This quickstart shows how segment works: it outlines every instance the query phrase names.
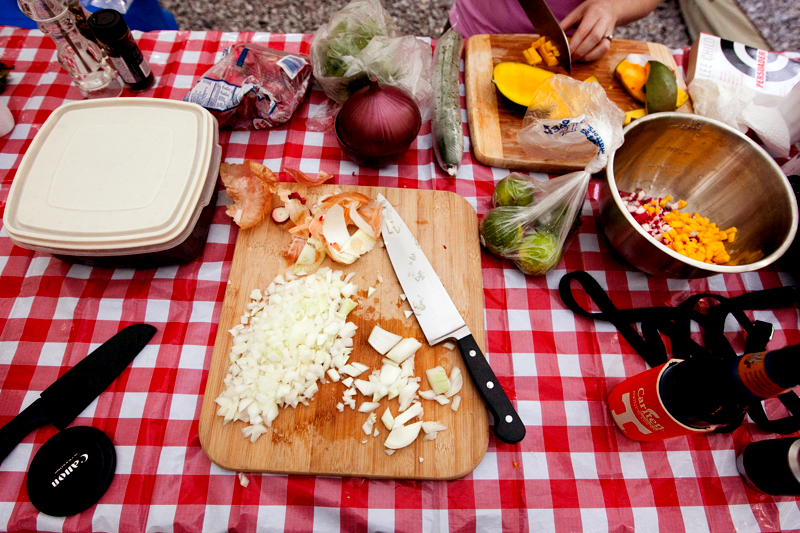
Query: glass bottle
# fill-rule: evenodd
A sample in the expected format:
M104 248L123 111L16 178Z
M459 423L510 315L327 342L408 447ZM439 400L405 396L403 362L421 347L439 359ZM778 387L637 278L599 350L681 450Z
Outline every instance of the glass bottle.
M107 55L119 74L128 89L135 92L139 92L149 89L155 81L155 77L121 14L113 9L102 9L92 14L88 20L88 24L98 43Z
M84 37L77 28L74 16L64 0L18 0L19 7L26 16L36 22L41 31L52 38L56 46L59 63L69 74L77 87L85 98L117 97L122 91L122 85L115 71L98 45Z

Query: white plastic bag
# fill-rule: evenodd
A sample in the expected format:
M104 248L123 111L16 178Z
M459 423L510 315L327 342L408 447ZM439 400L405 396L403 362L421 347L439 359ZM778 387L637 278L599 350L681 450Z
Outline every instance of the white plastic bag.
M623 140L622 127L626 115L608 97L600 84L595 82L582 82L563 75L555 75L541 84L530 105L523 120L523 127L517 134L518 143L528 155L542 159L563 158L565 153L577 159L595 155L585 170L591 174L604 169L609 154L621 145Z
M480 232L482 244L493 254L513 261L520 270L530 275L544 275L558 264L569 241L580 227L580 213L591 176L605 167L609 157L623 142L624 113L608 98L599 83L577 81L557 74L543 83L527 112L523 128L518 134L518 140L527 154L542 158L564 158L565 152L579 159L594 154L585 170L571 173L541 183L521 174L513 174L506 178L520 182L512 188L522 194L513 196L516 204L521 196L526 198L527 205L497 205L504 195L494 194L494 206L481 221Z

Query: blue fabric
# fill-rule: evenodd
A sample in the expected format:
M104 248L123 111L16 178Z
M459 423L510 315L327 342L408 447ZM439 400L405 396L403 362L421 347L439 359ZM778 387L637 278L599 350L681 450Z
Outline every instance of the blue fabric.
M162 8L157 0L134 0L127 12L123 17L130 29L143 31L164 30L179 30L178 25L173 15L168 11ZM22 14L15 0L0 0L0 25L13 26L32 29L37 29L36 23ZM84 4L88 11L95 12L98 8Z

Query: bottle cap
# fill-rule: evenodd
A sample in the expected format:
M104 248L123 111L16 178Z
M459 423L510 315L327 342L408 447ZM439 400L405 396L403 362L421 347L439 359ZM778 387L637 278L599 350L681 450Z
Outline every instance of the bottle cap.
M119 40L128 32L129 28L119 12L112 9L101 9L91 15L87 21L90 28L98 40L104 43L110 43Z
M70 516L84 511L99 501L110 485L116 468L116 456L113 443L105 433L93 427L75 426L66 429L56 434L41 447L32 460L27 477L27 491L32 504L42 513L53 516Z

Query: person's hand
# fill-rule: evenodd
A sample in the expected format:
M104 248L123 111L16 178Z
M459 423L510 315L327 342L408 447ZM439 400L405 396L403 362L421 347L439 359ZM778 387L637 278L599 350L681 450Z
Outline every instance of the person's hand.
M578 61L593 61L598 59L610 48L612 35L618 19L618 15L611 1L607 0L586 0L564 18L561 23L561 27L565 30L578 26L570 40L570 47L572 59Z

